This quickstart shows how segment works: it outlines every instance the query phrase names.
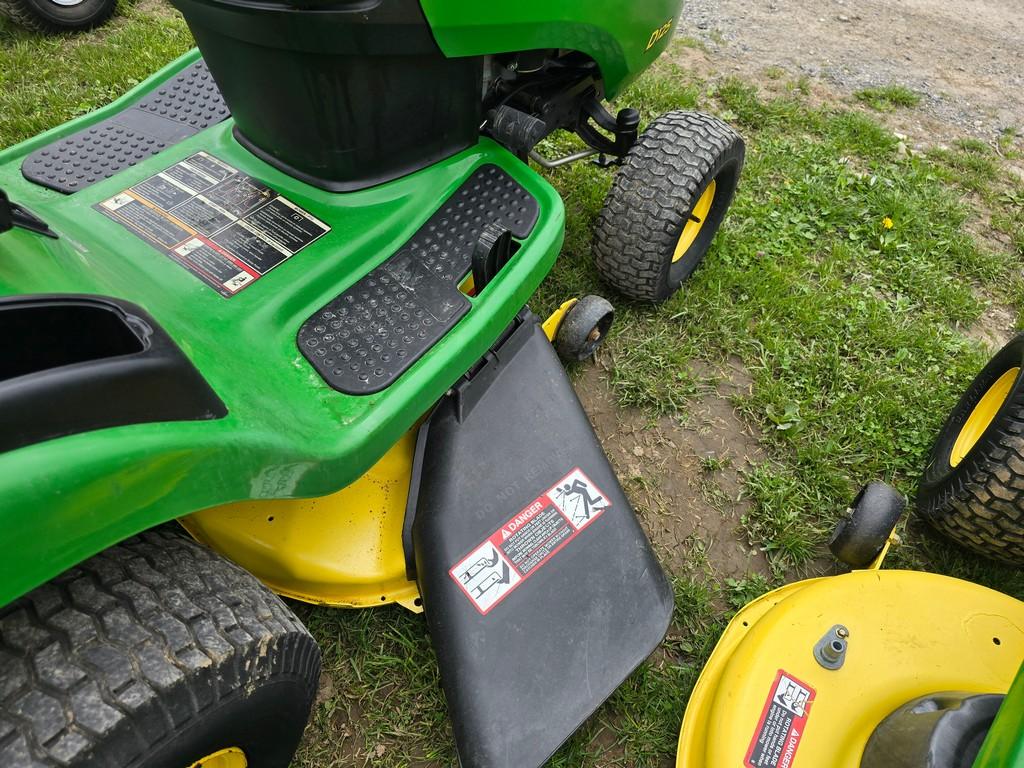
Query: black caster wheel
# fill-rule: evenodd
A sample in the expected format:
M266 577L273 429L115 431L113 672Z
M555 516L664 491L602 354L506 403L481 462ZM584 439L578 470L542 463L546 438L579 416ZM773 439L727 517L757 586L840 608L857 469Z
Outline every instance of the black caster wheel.
M852 503L847 515L838 523L828 544L830 551L840 561L854 569L865 569L881 554L906 505L906 498L895 489L885 483L874 481L864 486Z
M605 299L594 294L583 297L569 310L555 334L554 345L561 359L566 363L583 361L593 355L602 343L612 323L614 316L614 307Z

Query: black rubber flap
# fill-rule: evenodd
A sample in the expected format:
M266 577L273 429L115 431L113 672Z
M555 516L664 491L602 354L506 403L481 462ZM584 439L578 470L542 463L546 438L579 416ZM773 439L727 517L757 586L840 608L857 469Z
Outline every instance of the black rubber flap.
M669 624L673 603L671 590L557 357L534 316L530 315L493 351L473 377L454 387L421 430L412 490L416 503L412 532L415 565L462 767L540 766L660 643Z

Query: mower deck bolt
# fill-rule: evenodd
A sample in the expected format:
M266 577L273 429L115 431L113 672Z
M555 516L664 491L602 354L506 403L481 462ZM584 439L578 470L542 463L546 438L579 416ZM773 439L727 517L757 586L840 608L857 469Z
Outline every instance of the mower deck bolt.
M835 625L818 641L813 650L813 654L817 662L823 667L830 670L838 670L844 663L848 645L849 630L844 625Z

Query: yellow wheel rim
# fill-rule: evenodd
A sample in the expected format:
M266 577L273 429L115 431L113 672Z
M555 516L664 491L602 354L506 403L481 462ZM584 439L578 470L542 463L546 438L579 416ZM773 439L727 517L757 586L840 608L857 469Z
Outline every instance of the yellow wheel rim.
M714 200L716 189L716 181L712 180L693 208L688 220L684 226L677 242L673 256L672 263L678 262L694 243L703 227Z
M1018 366L1006 371L988 390L974 408L962 428L954 444L950 458L950 465L955 468L973 448L992 422L1008 395L1020 371Z
M193 763L189 768L247 768L248 764L247 760L243 751L236 747L231 747L219 750Z

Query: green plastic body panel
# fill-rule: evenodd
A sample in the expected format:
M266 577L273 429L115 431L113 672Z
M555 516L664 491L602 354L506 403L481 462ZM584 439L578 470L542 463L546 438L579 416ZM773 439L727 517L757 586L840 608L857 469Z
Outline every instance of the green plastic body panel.
M111 428L47 441L0 454L0 530L4 531L0 575L0 606L109 545L154 525L194 511L241 499L317 497L341 490L372 466L488 348L522 307L554 263L564 235L564 206L554 189L523 163L490 140L410 176L361 192L334 195L285 176L246 151L232 138L230 118L109 179L67 197L24 180L19 168L25 154L131 104L199 57L193 50L109 106L0 153L0 187L62 235L57 241L17 229L0 235L0 295L44 293L91 293L126 299L144 307L179 345L227 406L229 415L216 421L157 423ZM539 201L540 220L513 259L454 328L389 388L371 396L347 396L328 387L295 346L298 328L313 313L386 258L393 254L476 167L485 162L500 165ZM90 207L201 149L256 177L332 226L332 231L230 299L222 297L192 274Z
M1001 705L991 728L974 763L973 768L1024 768L1024 665L1022 665L1014 682Z
M595 59L600 68L607 98L614 98L667 48L684 0L520 0L514 3L490 3L477 0L422 0L422 6L439 46L448 57L473 56L549 48L577 50Z

